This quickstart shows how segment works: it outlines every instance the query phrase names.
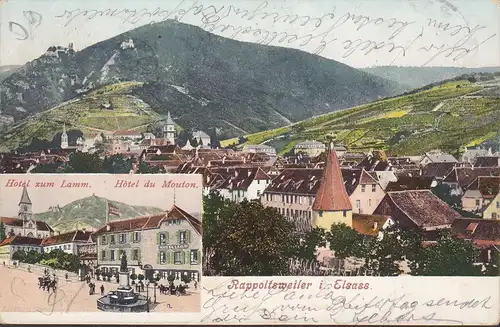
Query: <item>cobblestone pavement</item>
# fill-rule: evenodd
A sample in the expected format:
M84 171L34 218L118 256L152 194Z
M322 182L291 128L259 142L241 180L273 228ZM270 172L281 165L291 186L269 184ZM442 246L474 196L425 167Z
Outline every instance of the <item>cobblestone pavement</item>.
M59 286L56 293L44 291L38 287L38 277L42 276L41 273L24 271L6 266L0 266L0 274L3 286L0 289L0 312L99 312L96 305L96 301L100 296L100 286L104 285L105 293L116 289L119 284L112 282L95 281L97 294L89 295L89 288L85 282L75 281L66 281L60 277L59 282ZM188 295L179 297L160 294L158 290L156 294L158 304L150 309L153 312L197 312L201 311L200 295L199 291L189 290ZM150 288L149 295L153 300L153 288Z

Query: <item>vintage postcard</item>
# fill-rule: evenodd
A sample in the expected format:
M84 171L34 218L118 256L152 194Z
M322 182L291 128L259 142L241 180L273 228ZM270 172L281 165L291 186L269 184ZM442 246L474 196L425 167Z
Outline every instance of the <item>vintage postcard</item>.
M83 174L2 174L0 178L0 209L1 223L0 264L1 274L6 286L0 292L0 307L3 312L27 312L48 314L80 312L139 313L143 312L158 313L201 312L200 286L201 282L202 229L201 222L202 200L202 184L200 175L144 174L139 175Z
M61 324L81 323L160 324L184 323L227 324L259 323L288 324L340 324L491 325L500 323L500 1L496 0L251 0L101 1L2 0L0 6L0 267L7 286L0 290L1 322Z

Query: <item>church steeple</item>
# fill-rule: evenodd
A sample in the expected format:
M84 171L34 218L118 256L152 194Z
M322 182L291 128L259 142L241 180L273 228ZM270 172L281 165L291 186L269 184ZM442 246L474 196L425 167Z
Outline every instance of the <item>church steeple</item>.
M324 172L312 208L314 212L313 227L320 227L329 230L332 224L337 222L346 224L352 227L352 206L348 195L346 191L339 161L332 143L331 142L327 157L326 164L324 168Z
M32 203L29 197L28 192L26 187L23 187L23 191L18 205L19 207L18 214L18 218L23 219L23 221L31 220L32 218Z
M175 124L171 117L169 110L167 113L167 117L165 123L163 127L163 138L164 138L171 144L175 144L175 136L176 138L175 131Z
M61 148L64 149L68 148L69 144L68 143L68 136L66 132L65 123L64 123L63 127L63 131L61 135Z

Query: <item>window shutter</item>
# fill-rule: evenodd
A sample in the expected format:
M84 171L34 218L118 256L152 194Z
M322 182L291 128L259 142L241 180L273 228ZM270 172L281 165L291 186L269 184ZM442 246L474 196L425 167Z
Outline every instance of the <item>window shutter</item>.
M177 231L177 243L180 244L180 235L181 231L179 231L181 230Z
M169 264L170 264L170 252L166 252L166 263Z
M138 260L142 259L141 258L141 253L140 249L137 249Z
M138 232L138 240L140 243L141 239L141 234L142 233Z
M187 264L191 264L191 254L189 250L187 250L186 252L185 250L186 256L186 262Z
M169 242L169 233L167 232L165 232L165 237L167 245Z
M185 252L181 252L181 263L184 264L185 264Z
M187 237L187 242L190 243L191 243L192 239L191 241L191 231L189 230L186 231Z
M158 232L157 235L157 244L160 245L161 243L161 235L160 237L161 233Z
M198 264L201 264L201 252L199 249L197 252L197 260Z
M131 239L128 241L132 243L134 240L134 233L132 233L134 232L130 233L129 238Z
M160 264L160 252L158 252L157 257L157 263Z

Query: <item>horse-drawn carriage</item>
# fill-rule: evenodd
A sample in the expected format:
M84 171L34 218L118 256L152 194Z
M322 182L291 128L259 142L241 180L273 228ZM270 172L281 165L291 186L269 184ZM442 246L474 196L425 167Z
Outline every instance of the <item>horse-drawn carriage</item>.
M43 289L45 291L46 289L48 293L49 292L51 288L55 293L57 285L57 281L55 279L51 280L49 276L46 275L46 276L38 278L39 284L39 288Z
M179 285L176 286L172 283L168 284L170 285L161 285L159 286L160 294L171 295L175 295L179 296L182 295L186 295L186 292L187 286Z

